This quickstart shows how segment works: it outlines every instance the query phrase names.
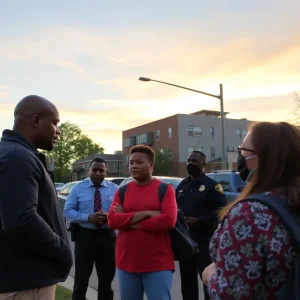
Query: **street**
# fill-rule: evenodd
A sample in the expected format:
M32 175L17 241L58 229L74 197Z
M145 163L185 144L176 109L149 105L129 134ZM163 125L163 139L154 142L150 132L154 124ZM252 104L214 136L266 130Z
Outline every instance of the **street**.
M182 300L181 293L180 280L179 267L177 261L176 264L176 270L174 274L173 281L172 296L172 300ZM91 276L89 286L94 289L97 289L97 285L98 285L96 272L95 267ZM117 279L116 276L113 282L113 289L115 292L115 296L114 300L120 300L120 294ZM199 285L200 295L199 300L203 300L204 299L202 287L202 283L200 280ZM74 256L74 244L70 239L70 232L68 232L68 235L72 250ZM75 271L74 264L71 270L70 275L70 276L74 277ZM89 300L93 300L95 299L91 299ZM144 299L146 298L145 296Z

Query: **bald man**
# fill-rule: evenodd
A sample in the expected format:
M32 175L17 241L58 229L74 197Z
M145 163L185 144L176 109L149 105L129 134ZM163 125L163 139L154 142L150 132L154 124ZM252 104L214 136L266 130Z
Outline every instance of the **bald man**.
M50 101L38 96L33 95L23 98L17 105L14 112L15 120L13 130L4 130L0 144L0 300L31 300L35 299L44 300L53 300L55 296L55 285L59 282L65 281L72 265L72 255L65 229L64 222L57 200L52 174L47 168L45 157L38 149L51 151L54 147L60 134L58 127L59 119L59 114L55 106Z

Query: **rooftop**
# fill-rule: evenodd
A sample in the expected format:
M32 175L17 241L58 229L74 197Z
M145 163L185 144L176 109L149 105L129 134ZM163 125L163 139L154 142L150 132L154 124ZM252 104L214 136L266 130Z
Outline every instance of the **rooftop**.
M122 154L99 154L101 153L97 154L90 155L75 162L73 165L79 164L85 162L89 162L96 158L101 158L108 162L111 161L122 161Z
M189 114L191 115L195 115L210 116L220 117L221 115L220 111L208 110L202 110ZM228 112L224 112L225 117L226 115L230 113Z

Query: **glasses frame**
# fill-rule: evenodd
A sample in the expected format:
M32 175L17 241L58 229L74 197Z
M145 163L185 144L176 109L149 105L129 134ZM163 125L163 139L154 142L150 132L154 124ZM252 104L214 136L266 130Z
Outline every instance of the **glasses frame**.
M252 149L246 148L239 146L238 148L238 152L240 155L242 151L246 151L250 152L254 154L257 154L255 153L257 152Z

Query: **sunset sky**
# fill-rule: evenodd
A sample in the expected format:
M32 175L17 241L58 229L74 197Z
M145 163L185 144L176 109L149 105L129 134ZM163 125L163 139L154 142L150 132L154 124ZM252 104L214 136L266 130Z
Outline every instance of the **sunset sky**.
M51 1L29 0L0 0L0 129L13 127L13 108L20 99L29 94L36 94L51 100L59 109L62 123L68 120L79 125L83 132L102 145L107 154L122 149L121 135L124 130L177 113L189 113L203 109L219 110L219 101L215 99L153 82L141 82L137 79L142 76L181 85L215 94L219 94L219 83L224 84L225 111L230 112L229 118L247 118L253 120L288 120L294 107L293 93L300 90L300 0L220 0L202 1L156 0L148 1L128 0L124 1L76 0Z

